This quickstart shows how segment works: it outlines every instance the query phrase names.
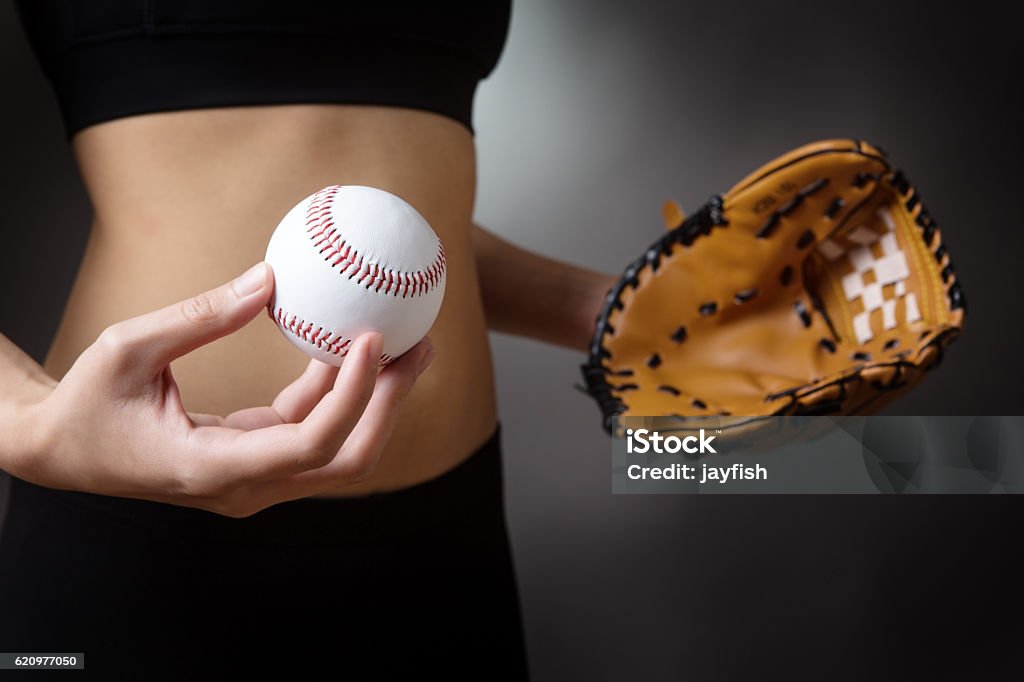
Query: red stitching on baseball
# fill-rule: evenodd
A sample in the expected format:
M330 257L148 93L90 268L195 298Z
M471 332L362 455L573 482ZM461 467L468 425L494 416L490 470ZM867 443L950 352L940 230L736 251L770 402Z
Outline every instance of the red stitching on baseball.
M267 313L282 329L328 353L342 357L346 357L353 340L343 336L329 331L320 326L313 331L314 323L303 320L279 307L273 313L268 306ZM382 354L379 361L380 367L390 364L395 358L388 354Z
M405 298L425 295L438 286L445 271L446 261L442 244L438 240L438 249L434 262L425 270L404 272L381 268L379 264L364 263L363 256L341 237L341 232L331 219L331 209L334 198L341 186L331 186L320 190L313 195L307 208L306 225L310 239L332 268L342 265L338 274L347 274L349 279L356 278L356 282L378 293Z
M352 340L324 329L322 326L316 328L315 332L311 333L314 323L303 320L279 307L271 316L280 327L295 336L326 352L343 357L347 354Z

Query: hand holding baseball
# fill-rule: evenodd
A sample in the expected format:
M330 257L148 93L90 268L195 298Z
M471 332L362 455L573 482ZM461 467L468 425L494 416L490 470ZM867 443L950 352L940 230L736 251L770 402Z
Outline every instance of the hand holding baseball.
M397 407L434 355L429 339L423 339L386 368L378 370L384 340L379 333L362 333L350 343L342 369L312 360L304 373L278 395L271 406L246 409L226 417L186 413L169 367L173 360L237 330L266 309L274 289L272 270L263 262L230 283L168 307L112 325L79 358L61 381L55 384L25 355L19 360L33 386L17 417L16 451L5 457L4 469L25 480L49 487L152 500L202 509L240 518L282 501L318 494L364 478L372 472L395 424ZM1 350L21 353L12 347Z

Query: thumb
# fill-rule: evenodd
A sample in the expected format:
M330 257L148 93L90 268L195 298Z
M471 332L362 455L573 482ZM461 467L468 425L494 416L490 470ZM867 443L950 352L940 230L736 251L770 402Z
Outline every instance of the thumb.
M260 262L230 282L161 309L117 323L117 336L128 353L149 370L158 371L175 359L243 327L265 308L273 290L273 273L265 262Z

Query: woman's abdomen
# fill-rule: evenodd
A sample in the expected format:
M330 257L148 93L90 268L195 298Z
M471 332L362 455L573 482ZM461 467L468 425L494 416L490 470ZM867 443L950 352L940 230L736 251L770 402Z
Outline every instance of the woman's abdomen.
M45 366L58 379L107 325L175 302L224 283L262 259L272 230L294 203L330 184L358 184L382 188L405 199L425 217L444 242L447 264L446 300L430 333L439 354L402 406L396 431L373 477L336 493L351 494L405 487L432 478L463 460L493 432L496 421L489 351L469 232L475 187L474 149L471 134L458 123L435 114L398 108L322 105L287 105L173 112L125 118L87 128L73 139L75 152L96 213L86 253ZM171 364L187 410L222 414L272 401L277 392L301 373L309 359L292 346L266 316L260 316L240 331L197 350Z

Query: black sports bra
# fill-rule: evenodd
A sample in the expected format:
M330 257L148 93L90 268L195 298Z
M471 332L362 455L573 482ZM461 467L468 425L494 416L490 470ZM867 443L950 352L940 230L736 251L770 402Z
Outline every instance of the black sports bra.
M472 105L477 84L493 70L503 49L510 15L510 0L433 0L429 2L334 2L307 0L17 0L18 11L27 36L57 96L68 138L86 126L115 118L150 112L235 105L299 103L358 103L410 107L436 112L461 122L472 131Z

